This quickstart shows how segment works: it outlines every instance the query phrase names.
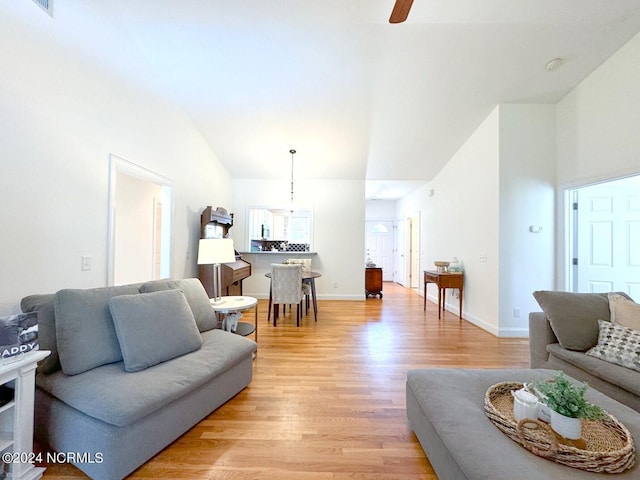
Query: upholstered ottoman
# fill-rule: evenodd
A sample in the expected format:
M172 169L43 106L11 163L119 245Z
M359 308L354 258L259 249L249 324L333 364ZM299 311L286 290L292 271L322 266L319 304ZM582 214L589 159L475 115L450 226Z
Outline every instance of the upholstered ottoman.
M543 381L553 376L554 370L476 370L454 369L418 369L408 371L406 389L407 415L411 426L419 440L440 480L507 480L590 479L627 480L640 478L640 469L639 465L621 474L597 474L561 465L532 454L502 433L488 418L484 412L484 395L490 386L503 381ZM626 406L590 388L585 396L588 400L600 406L613 415L628 428L634 438L637 449L640 444L640 414ZM640 461L636 453L636 462Z

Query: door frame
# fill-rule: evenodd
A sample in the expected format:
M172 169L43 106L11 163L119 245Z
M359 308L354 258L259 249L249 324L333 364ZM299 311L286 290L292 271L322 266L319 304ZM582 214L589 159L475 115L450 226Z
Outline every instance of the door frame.
M405 221L403 218L399 218L393 221L394 237L393 241L394 243L394 270L393 281L403 286L407 287L406 282L407 275L406 274L407 265L406 258L406 234Z
M388 257L388 261L387 265L380 261L380 258L371 258L376 264L377 267L382 267L383 271L383 281L394 281L395 263L395 247L394 243L395 239L394 234L394 220L382 219L377 220L373 219L367 219L365 222L365 247L366 251L365 258L365 262L372 256L370 252L370 236L373 234L388 234L390 239L389 244ZM387 228L386 232L382 231L381 228ZM375 229L380 228L380 230Z
M640 172L634 172L614 177L577 185L569 185L564 188L563 203L562 209L564 220L564 254L562 258L562 271L564 275L563 283L566 290L572 292L578 292L579 274L580 265L575 264L574 258L578 259L578 246L580 233L578 231L578 212L575 207L578 199L578 190L597 185L601 185L615 182L637 176L640 180Z
M169 267L161 269L171 278L173 259L173 218L174 212L173 189L173 180L110 153L109 160L108 220L107 259L107 286L113 286L115 277L116 253L116 209L117 201L116 194L117 178L119 174L124 174L146 182L156 184L161 186L166 197L163 207L168 221L162 224L163 249L163 257L162 264Z
M420 215L419 213L410 217L410 225L411 229L410 240L410 253L409 266L411 278L410 279L410 288L419 289L421 285L420 268Z
M399 270L394 275L394 281L400 284L406 288L419 288L420 286L420 224L420 215L418 214L397 219L394 223L394 229L395 233L394 245L396 250L395 255L395 268Z

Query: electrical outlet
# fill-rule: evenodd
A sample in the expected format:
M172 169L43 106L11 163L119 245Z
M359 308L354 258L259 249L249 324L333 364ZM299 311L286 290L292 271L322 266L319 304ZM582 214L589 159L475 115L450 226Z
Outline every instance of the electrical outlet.
M516 318L520 317L520 309L519 307L515 307L513 310L513 316Z
M81 259L81 270L83 271L87 271L91 270L92 266L92 257L88 256L82 256Z
M480 262L487 262L487 254L485 253L481 253L479 259Z
M337 282L333 282L333 286L334 290L336 288L338 288L338 284Z

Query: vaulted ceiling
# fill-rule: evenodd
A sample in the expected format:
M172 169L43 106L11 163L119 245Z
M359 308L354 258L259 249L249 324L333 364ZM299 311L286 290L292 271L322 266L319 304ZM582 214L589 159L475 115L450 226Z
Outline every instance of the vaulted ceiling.
M188 115L234 178L282 178L290 164L289 149L296 148L296 177L362 179L387 182L430 181L498 103L555 103L640 30L640 0L415 0L407 22L393 25L387 23L395 0L110 0L95 16L107 13L134 41L164 83L171 97ZM548 72L544 66L553 58L562 59L559 68ZM91 2L80 2L87 13L92 11Z

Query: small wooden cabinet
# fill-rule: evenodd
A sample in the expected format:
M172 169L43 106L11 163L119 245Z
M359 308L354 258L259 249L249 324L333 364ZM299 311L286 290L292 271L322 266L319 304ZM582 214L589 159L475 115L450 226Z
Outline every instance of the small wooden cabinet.
M382 268L376 267L367 267L365 270L365 295L367 299L370 295L375 296L379 295L380 298L384 297L382 293L383 285L383 281Z

